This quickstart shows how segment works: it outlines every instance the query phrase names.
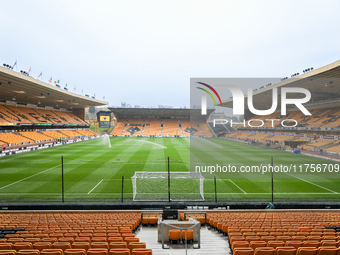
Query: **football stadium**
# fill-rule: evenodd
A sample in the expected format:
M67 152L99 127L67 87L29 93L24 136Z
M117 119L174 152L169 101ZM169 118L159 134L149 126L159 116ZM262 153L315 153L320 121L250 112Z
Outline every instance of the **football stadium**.
M45 2L37 0L19 3L6 3L0 10L4 37L0 57L4 63L0 68L0 255L171 255L175 254L282 255L340 255L340 61L334 52L337 35L329 40L325 35L334 28L332 16L337 14L337 8L324 8L315 3L306 3L301 13L301 3L274 6L277 17L265 12L273 8L248 1L244 6L216 1L210 5L201 1L177 3L176 8L167 2L109 1L88 2L66 1ZM284 71L299 67L299 71L282 78L222 78L227 77L263 77L263 73L285 75ZM28 65L28 60L46 69L35 74ZM307 15L317 10L326 27ZM56 75L65 75L65 83L46 74L55 68ZM315 63L315 67L304 68L300 63ZM302 22L306 31L295 28ZM33 28L37 23L41 27L37 33ZM29 29L23 26L22 21L26 22Z
M206 114L201 114L202 109L168 108L141 108L109 107L107 111L98 111L94 130L109 126L108 131L100 133L92 130L85 118L85 107L108 105L107 102L76 94L16 72L10 68L0 67L1 97L1 165L0 192L2 209L1 220L0 246L4 254L75 253L147 254L153 249L154 253L175 249L201 249L201 237L221 240L236 253L273 252L279 247L293 251L305 252L302 247L322 253L337 252L337 238L338 212L333 210L339 207L339 153L338 132L340 112L338 81L340 61L305 73L296 78L284 79L279 83L253 90L253 103L259 109L268 109L270 91L277 87L281 93L284 88L307 88L314 100L304 105L311 115L305 115L294 105L288 107L285 115L278 109L269 116L258 116L251 113L245 99L244 121L234 123L208 109ZM234 103L232 98L222 101L222 107L233 108ZM259 210L267 207L276 208L274 213ZM158 228L158 242L148 240L156 237ZM185 241L185 230L190 240ZM234 209L243 209L241 214Z

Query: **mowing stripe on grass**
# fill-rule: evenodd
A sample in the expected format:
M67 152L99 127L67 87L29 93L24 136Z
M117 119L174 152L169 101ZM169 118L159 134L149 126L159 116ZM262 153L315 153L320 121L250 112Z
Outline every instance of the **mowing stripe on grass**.
M58 165L57 165L53 167L42 171L32 175L24 178L15 182L14 182L2 187L0 187L0 189L3 189L10 186L25 180L40 174L46 172L59 166L61 166L61 164L60 164Z
M87 193L88 194L90 194L99 184L100 186L100 184L104 179L101 180L101 181L96 184L98 185L94 185L96 186Z
M303 181L316 186L321 188L325 190L327 190L333 193L338 194L338 193L334 191L329 189L317 184L311 182L299 177L297 177L291 174L285 173L288 175Z
M236 184L230 179L228 180L232 183L245 194L248 194ZM238 193L237 192L237 194L238 194Z

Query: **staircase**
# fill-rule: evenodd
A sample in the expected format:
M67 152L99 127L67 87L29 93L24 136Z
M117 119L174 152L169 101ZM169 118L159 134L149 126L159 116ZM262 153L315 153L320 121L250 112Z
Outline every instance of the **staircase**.
M196 125L198 128L202 136L203 136L203 132L201 130L199 125L197 123Z
M182 128L182 125L179 125L182 137L184 136Z
M121 134L122 136L127 126L123 126L125 127L123 129Z
M202 226L200 231L201 241L201 249L193 249L193 244L187 244L187 252L183 243L177 244L170 244L168 249L162 249L162 243L157 241L157 235L158 231L157 227L143 227L136 233L136 237L140 239L140 241L146 243L146 247L152 249L153 253L158 255L189 254L197 254L231 255L231 251L230 246L228 241L228 237L221 234L207 226ZM168 244L168 242L165 243Z
M214 137L218 137L217 136L212 128L209 123L208 121L207 123L206 123L210 131L213 135Z

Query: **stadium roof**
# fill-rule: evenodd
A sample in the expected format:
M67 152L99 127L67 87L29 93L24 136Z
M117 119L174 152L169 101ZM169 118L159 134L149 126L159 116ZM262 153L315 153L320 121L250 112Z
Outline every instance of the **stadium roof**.
M269 109L272 104L272 88L291 87L307 88L311 93L311 101L307 104L303 104L308 108L313 108L313 106L323 107L322 105L326 106L335 102L340 103L340 60L331 64L300 75L263 88L253 92L253 103L255 108L260 110ZM222 101L223 106L232 108L233 104L233 99ZM304 94L291 96L295 98L300 96L305 98ZM247 98L245 94L245 108L247 111L248 107L246 102ZM278 97L282 96L280 88L278 91ZM280 100L276 109L281 109ZM289 99L289 94L287 96Z
M0 100L5 101L12 101L23 104L29 104L69 109L84 108L92 106L97 106L108 105L108 102L103 101L80 95L52 85L3 67L0 67L0 88L1 92L0 96Z
M214 111L214 109L207 109L207 115L202 116L201 114L201 110L199 109L176 108L175 108L109 108L114 114L118 119L123 118L170 118L168 117L175 118L186 118L195 117L207 119L210 114L210 113Z

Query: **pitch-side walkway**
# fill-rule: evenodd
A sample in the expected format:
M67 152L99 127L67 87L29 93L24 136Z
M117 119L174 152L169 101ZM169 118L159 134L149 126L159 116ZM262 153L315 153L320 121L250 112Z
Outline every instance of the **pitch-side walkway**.
M211 254L212 255L226 255L230 255L230 251L228 242L226 237L214 230L212 230L206 226L202 226L201 231L201 249L193 249L192 244L188 244L187 254L192 255L200 254L201 255ZM162 249L161 243L157 242L157 227L143 227L135 234L140 240L140 242L146 242L146 247L152 249L154 255L169 255L186 254L185 248L185 244L171 244L169 249Z

